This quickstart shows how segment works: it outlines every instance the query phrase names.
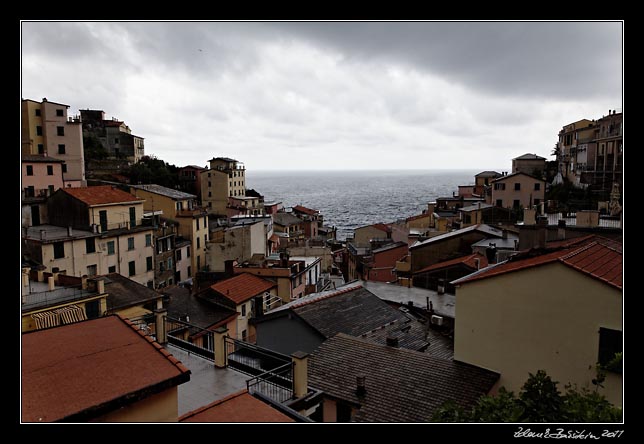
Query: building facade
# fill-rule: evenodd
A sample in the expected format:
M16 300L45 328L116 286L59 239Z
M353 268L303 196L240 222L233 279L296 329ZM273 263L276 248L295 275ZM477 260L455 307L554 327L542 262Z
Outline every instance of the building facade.
M517 209L524 208L531 208L540 204L545 198L545 180L521 172L518 172L503 176L494 180L492 184L492 204L497 207Z
M22 181L22 227L33 226L48 222L46 204L47 197L51 195L58 189L64 187L64 183L62 169L63 161L61 160L42 155L23 155L21 160L22 166L22 173L21 177Z
M94 137L98 139L110 158L123 158L132 163L136 163L145 155L144 138L132 134L131 129L122 121L113 118L110 120L105 119L105 113L101 110L88 110L80 110L83 132L83 137Z
M202 202L210 214L226 215L226 209L229 203L229 197L242 197L246 195L245 178L245 168L242 163L234 159L223 157L219 157L209 160L210 168L201 173Z
M21 129L22 155L37 155L50 156L63 161L62 168L64 187L77 187L86 186L85 173L84 150L81 123L81 118L68 116L69 105L51 102L44 98L41 103L30 99L22 99Z

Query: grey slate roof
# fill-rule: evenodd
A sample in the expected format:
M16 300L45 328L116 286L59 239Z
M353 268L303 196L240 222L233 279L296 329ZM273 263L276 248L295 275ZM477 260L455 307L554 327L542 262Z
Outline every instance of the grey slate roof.
M373 254L383 252L388 250L405 246L407 246L407 243L401 241L397 241L397 242L392 243L373 250L372 251Z
M60 159L41 155L22 155L21 158L22 163L62 163L65 161Z
M500 374L463 363L437 358L425 353L375 344L343 334L339 334L324 342L309 358L309 385L331 396L360 406L353 420L357 422L430 422L433 412L446 401L451 400L463 408L470 408L481 395L487 394L499 378ZM356 377L359 373L365 376L366 394L360 397L356 394Z
M502 176L500 175L502 174L495 171L483 171L483 172L476 174L475 177L484 177L482 178L489 177L495 177Z
M175 200L194 199L198 196L170 188L155 184L146 184L144 185L130 185L130 187L143 190L175 199Z
M303 223L301 219L289 213L279 212L273 215L273 219L274 223L283 226L293 225Z
M513 159L514 160L546 160L545 158L537 155L535 154L527 153L525 154L520 156Z
M184 320L188 315L190 324L203 328L207 328L235 314L237 312L215 304L202 297L190 294L189 290L182 287L175 286L163 289L163 294L170 297L167 308L168 316L174 318Z
M366 289L358 288L329 298L323 299L302 306L291 308L298 316L325 336L329 338L340 332L354 336L358 336L393 322L404 323L407 319L404 314L388 305Z
M452 237L456 237L474 231L476 231L489 236L501 238L502 236L503 230L497 228L486 224L479 224L475 225L472 225L465 228L448 232L428 239L423 241L417 242L410 246L411 249L435 243Z
M136 305L149 303L154 301L162 295L145 286L117 273L111 273L104 276L105 290L107 294L107 309L111 312L115 310L121 309Z

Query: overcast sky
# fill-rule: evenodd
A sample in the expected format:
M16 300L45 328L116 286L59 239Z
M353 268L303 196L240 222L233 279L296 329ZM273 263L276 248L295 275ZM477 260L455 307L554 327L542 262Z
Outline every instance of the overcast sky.
M511 158L530 152L552 159L550 155L562 125L584 118L595 119L622 107L623 24L618 22L314 22L159 22L22 22L22 97L37 100L46 99L70 105L70 113L77 114L79 109L98 109L127 123L134 134L145 138L145 152L179 166L190 164L205 165L211 157L226 156L243 161L248 169L511 169Z

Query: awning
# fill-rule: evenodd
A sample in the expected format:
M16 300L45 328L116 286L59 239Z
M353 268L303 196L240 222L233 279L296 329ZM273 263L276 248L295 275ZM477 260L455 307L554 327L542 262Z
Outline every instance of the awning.
M81 321L87 319L84 309L76 305L71 305L59 309L32 314L31 317L35 321L37 329L47 328L56 326L69 324Z

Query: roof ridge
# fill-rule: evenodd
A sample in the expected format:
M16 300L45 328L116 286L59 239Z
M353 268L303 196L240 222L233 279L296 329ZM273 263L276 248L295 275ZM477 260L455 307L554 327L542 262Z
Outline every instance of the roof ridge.
M297 308L308 305L315 302L333 297L350 292L351 291L363 288L361 284L356 286L336 291L329 294L325 294L319 297L315 298L311 298L305 301L297 302L289 307L287 308Z
M594 241L588 243L577 247L572 246L567 248L573 248L573 250L569 252L564 254L558 258L558 260L563 261L564 261L584 252L585 251L599 244L598 243L595 239Z

